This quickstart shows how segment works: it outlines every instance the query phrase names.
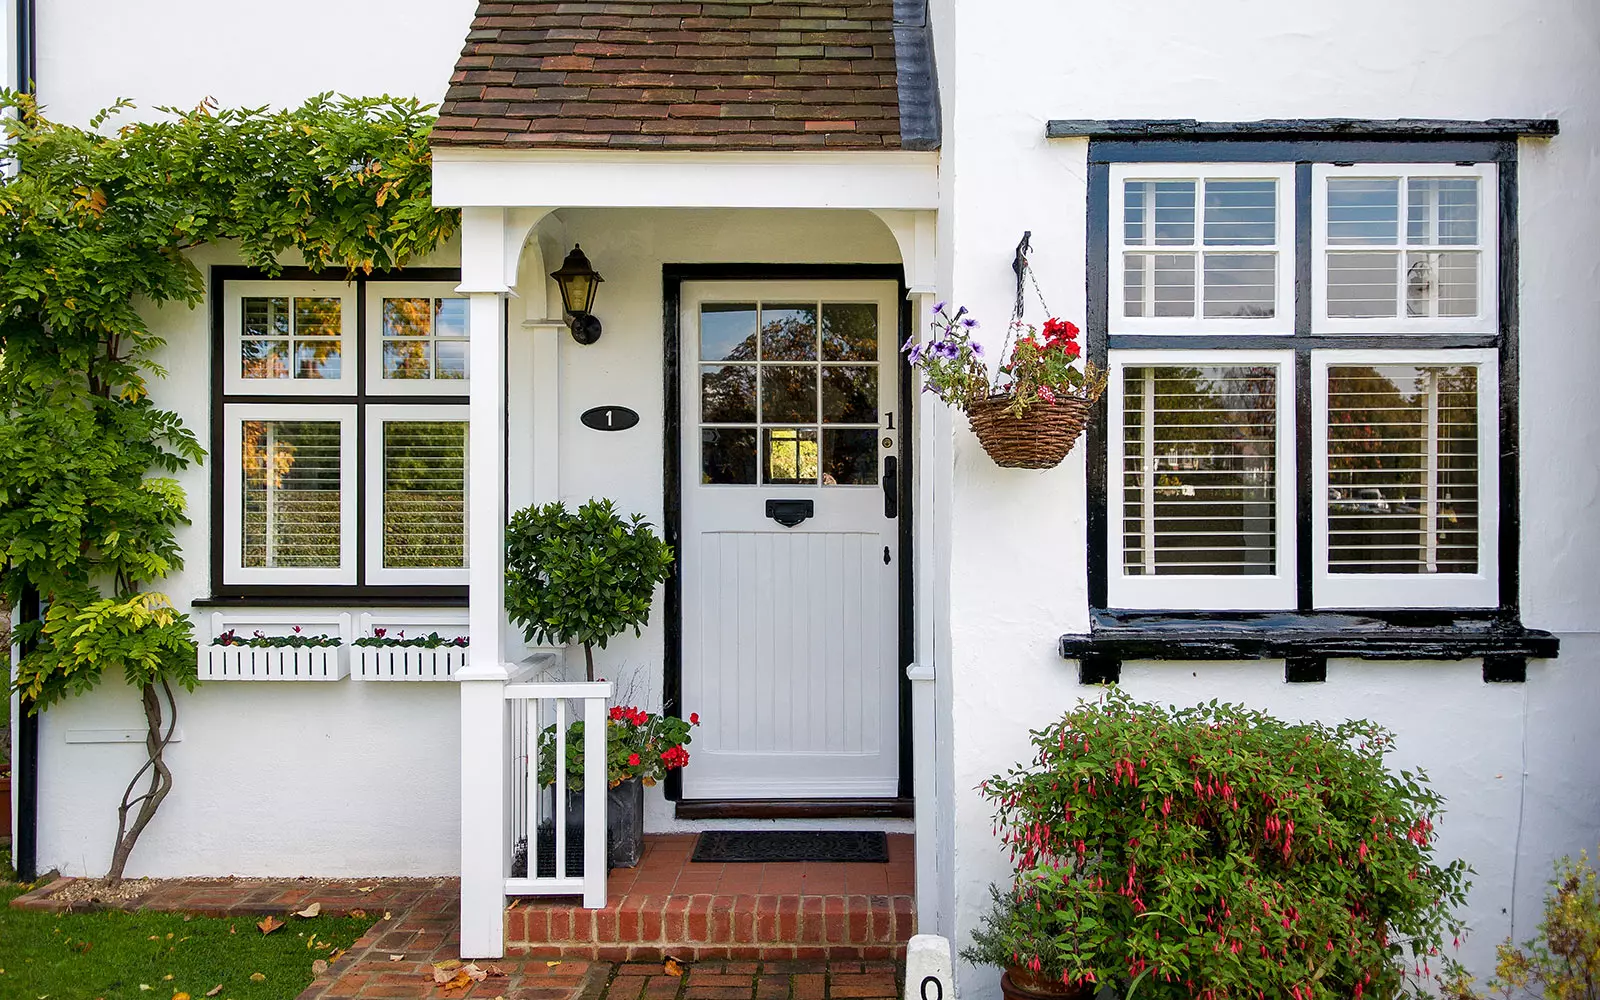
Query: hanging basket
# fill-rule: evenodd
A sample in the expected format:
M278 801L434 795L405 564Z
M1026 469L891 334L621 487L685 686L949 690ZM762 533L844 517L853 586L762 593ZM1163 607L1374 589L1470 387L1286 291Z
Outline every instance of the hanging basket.
M1007 468L1046 469L1057 466L1071 450L1087 422L1091 401L1062 395L1053 403L1037 401L1030 405L1019 419L1009 409L1013 398L1009 395L998 395L970 404L967 411L971 428L996 465Z

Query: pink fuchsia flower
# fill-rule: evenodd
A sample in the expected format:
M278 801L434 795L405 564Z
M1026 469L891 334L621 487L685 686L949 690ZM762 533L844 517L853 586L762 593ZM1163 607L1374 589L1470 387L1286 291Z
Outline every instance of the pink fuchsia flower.
M1052 389L1047 386L1041 386L1038 390L1037 395L1043 401L1050 404L1056 403L1056 396Z

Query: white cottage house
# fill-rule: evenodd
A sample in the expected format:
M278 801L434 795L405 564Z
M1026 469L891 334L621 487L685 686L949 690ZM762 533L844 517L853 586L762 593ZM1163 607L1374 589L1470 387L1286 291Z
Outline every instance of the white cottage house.
M170 345L158 396L206 440L212 458L183 477L193 508L186 569L166 587L209 637L227 628L469 631L470 655L414 683L375 683L345 657L317 679L216 677L182 700L174 791L131 859L134 875L462 875L463 951L484 956L526 942L504 916L506 894L541 890L508 874L522 798L515 745L529 702L569 694L701 714L691 766L646 803L650 833L734 826L862 827L914 834L917 924L962 940L1007 869L976 784L1026 754L1026 734L1109 681L1158 701L1237 700L1293 718L1376 718L1451 800L1440 847L1475 867L1466 955L1481 971L1504 935L1532 933L1550 861L1600 839L1600 406L1600 7L1587 0L1458 0L1103 4L1074 0L666 0L284 2L261 6L9 0L8 80L33 81L49 114L78 123L122 95L141 105L293 105L316 91L405 94L443 103L434 146L436 203L463 209L460 240L406 272L353 281L293 271L268 281L219 246L198 251L211 307L153 314ZM997 339L1015 299L1014 254L1026 232L1038 285L1113 375L1099 418L1063 466L1044 472L998 469L958 417L917 388L897 349L942 298L968 305ZM681 557L642 638L623 637L603 657L605 685L552 689L528 683L582 652L529 648L503 615L502 528L509 509L599 496L648 516ZM44 714L18 751L20 848L35 868L98 874L109 857L113 804L137 759L135 702L111 685ZM275 560L245 509L264 503L239 465L245 428L285 435L322 461L328 514L314 559ZM382 512L390 450L433 456L440 491L465 495L466 517L441 517L428 538L388 539ZM1413 418L1399 445L1423 458L1405 481L1343 482L1330 422L1372 423L1385 403ZM1191 482L1160 480L1154 426L1187 399L1245 414L1252 439L1181 458ZM276 378L241 364L241 348L281 315L290 352L305 325L342 363ZM575 341L550 274L577 245L600 274L598 341ZM386 337L419 341L429 370L385 367ZM809 331L806 343L740 354L770 324ZM1348 388L1358 369L1389 373L1382 400ZM385 310L416 304L428 323L386 330ZM1233 477L1229 502L1204 506L1205 474ZM390 561L391 542L435 546L443 557ZM596 881L556 887L604 899Z

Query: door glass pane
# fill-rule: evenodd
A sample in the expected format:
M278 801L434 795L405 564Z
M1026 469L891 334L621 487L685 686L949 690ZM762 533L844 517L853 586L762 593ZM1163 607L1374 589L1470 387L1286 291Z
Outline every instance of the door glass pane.
M1126 575L1270 575L1276 571L1276 523L1277 371L1272 365L1126 368L1123 422L1123 564Z
M1431 367L1388 365L1328 367L1328 559L1330 572L1346 574L1390 574L1477 573L1479 499L1477 369L1473 366Z
M878 326L877 305L873 303L825 303L822 307L822 357L824 361L875 361L878 357Z
M1478 177L1456 178L1409 178L1407 188L1407 238L1410 245L1470 245L1478 242Z
M756 430L752 428L701 428L701 483L710 485L731 484L756 484Z
M1205 256L1205 298L1204 315L1208 317L1243 318L1270 318L1275 315L1276 293L1276 254L1263 254L1210 253Z
M814 361L818 358L817 310L814 305L806 304L796 305L764 304L761 310L761 360L766 361Z
M701 367L701 390L702 396L701 419L707 423L754 423L756 419L756 367L752 365L708 365Z
M878 370L876 366L824 366L822 376L822 420L828 423L876 423L876 409L878 397Z
M878 431L874 429L855 429L823 428L823 464L822 485L876 485L878 481Z
M244 566L275 568L337 568L341 561L341 424L336 421L278 421L248 420L242 422L242 549Z
M819 463L817 430L813 428L764 428L763 433L763 452L764 482L771 484L814 484L818 481Z
M1478 251L1419 252L1407 252L1407 317L1472 317L1478 314Z
M1272 246L1276 241L1276 180L1206 180L1205 188L1204 242L1208 245L1245 245Z
M1398 312L1398 252L1380 252L1330 252L1327 257L1327 311L1329 317L1352 318L1395 317Z
M709 303L701 306L700 325L700 359L708 361L754 361L756 357L756 331L757 309L754 304Z
M383 428L383 566L391 568L458 568L466 566L466 489L467 423L460 421L385 421Z
M1395 245L1398 240L1399 212L1399 180L1394 178L1329 178L1327 182L1327 240L1330 245Z
M762 421L776 423L811 423L817 421L817 366L762 365L760 371Z

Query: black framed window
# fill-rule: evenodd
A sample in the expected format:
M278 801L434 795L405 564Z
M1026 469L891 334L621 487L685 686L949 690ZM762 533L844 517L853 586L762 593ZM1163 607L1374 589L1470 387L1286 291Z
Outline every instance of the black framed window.
M1235 139L1090 140L1089 353L1111 371L1110 387L1089 437L1090 600L1120 623L1171 613L1243 618L1281 611L1311 617L1356 612L1397 620L1433 611L1516 619L1516 139L1254 141Z
M467 299L454 291L460 280L455 270L425 269L346 281L292 269L272 279L248 268L213 268L212 587L217 598L294 597L460 598L466 593L467 455Z

